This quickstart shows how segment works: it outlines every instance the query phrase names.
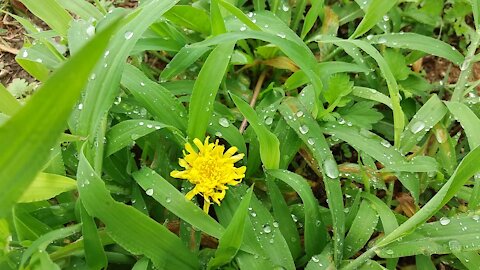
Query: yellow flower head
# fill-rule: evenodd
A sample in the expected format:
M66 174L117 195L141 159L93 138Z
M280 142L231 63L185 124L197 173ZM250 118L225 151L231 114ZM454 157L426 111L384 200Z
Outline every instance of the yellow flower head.
M172 171L170 175L176 178L186 179L196 186L186 194L186 198L190 200L197 194L201 194L204 198L205 202L203 207L204 211L208 213L209 207L212 201L220 205L220 201L225 197L226 189L228 189L227 184L233 186L239 184L245 176L246 167L235 168L234 163L242 159L244 154L239 154L233 155L239 150L235 147L231 147L224 153L225 147L218 144L218 139L215 143L209 143L209 137L207 137L203 144L197 137L193 142L198 149L198 153L189 142L184 145L187 152L183 151L184 158L179 158L179 165L186 170L180 171Z

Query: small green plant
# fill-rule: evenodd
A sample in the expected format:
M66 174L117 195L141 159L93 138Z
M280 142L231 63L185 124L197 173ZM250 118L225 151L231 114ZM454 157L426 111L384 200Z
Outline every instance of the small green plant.
M418 270L448 266L454 269L478 269L480 244L480 107L475 70L480 39L480 0L431 0L403 1L359 0L177 1L144 0L134 8L118 7L119 2L74 0L21 0L27 9L45 23L41 29L25 16L10 14L26 29L25 43L15 59L37 82L30 84L18 77L10 86L0 86L0 269L390 269L415 264ZM428 81L430 70L421 66L426 57L445 60L455 79L448 72L441 81Z

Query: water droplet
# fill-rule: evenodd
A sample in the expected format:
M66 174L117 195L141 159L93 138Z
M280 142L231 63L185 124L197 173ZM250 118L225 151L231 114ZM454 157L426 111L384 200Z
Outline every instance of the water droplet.
M307 142L309 145L313 145L315 142L314 138L308 138Z
M391 146L390 142L386 140L382 140L381 143L381 145L387 148L391 147Z
M313 262L318 263L320 261L318 257L314 256L311 258Z
M145 86L145 83L144 82L140 82L141 87L142 86Z
M152 196L154 192L154 190L150 188L151 189L148 189L145 191L148 196Z
M448 242L448 244L450 251L455 252L460 252L462 249L462 247L459 241L455 240L452 240Z
M277 33L277 36L284 39L285 37L286 39L286 35L282 33Z
M245 31L247 29L246 26L242 26L240 29L240 31Z
M478 222L480 221L480 216L478 215L474 215L473 214L472 219Z
M228 120L227 119L222 117L222 118L219 119L218 122L222 127L229 127L230 124Z
M272 230L269 224L265 224L264 226L263 224L263 231L268 234L268 232L269 234Z
M27 56L28 58L28 51L26 50L24 50L22 54L22 57L26 58Z
M416 122L412 125L410 129L413 134L416 134L421 131L425 128L425 123L422 121L418 121Z
M139 122L139 125L142 126L144 125L144 122Z
M388 19L390 19L388 15L384 15L383 18L383 20L386 22L390 20Z
M297 117L302 117L304 115L303 111L298 111L296 114Z
M387 41L384 37L380 37L378 40L378 44L383 44L387 42Z
M267 28L270 26L267 24L265 24L264 27Z
M308 127L309 126L303 125L299 127L299 130L301 134L305 134L308 133L309 129Z
M78 106L78 110L82 110L83 109L83 105L81 102Z
M106 52L105 50L104 57L105 59L110 53L110 52L108 49Z
M218 137L222 137L223 135L221 132L217 131L216 133L215 131L215 136Z
M275 221L272 223L273 227L278 228L279 227L279 223Z
M166 198L166 203L171 203L172 199L169 197Z
M39 58L38 57L35 61L39 63L42 63L43 61L43 60Z
M388 250L385 250L385 253L388 255L393 255L394 253L394 251L390 249L386 249Z
M93 72L90 77L90 80L95 80L96 76L95 72L94 74Z
M271 125L273 122L273 118L271 117L267 117L265 120L265 124L267 125Z
M342 125L346 122L343 118L339 118L338 121L338 123Z
M132 38L134 34L133 32L129 31L127 31L124 36L126 40L128 40Z
M151 124L147 124L147 128L153 128L153 125Z
M289 6L285 4L283 5L282 6L282 10L285 12L289 11Z
M324 161L324 166L323 164L325 174L330 178L334 179L338 177L339 175L339 173L337 165L335 161L335 160L331 159L331 158Z
M95 33L95 27L92 25L90 25L86 30L86 34L90 37L92 37Z
M439 221L441 225L445 225L444 226L449 224L450 223L450 219L447 217L441 217Z
M373 35L368 35L367 38L367 40L372 40L373 39Z
M251 211L250 214L252 217L256 217L257 215L255 211Z

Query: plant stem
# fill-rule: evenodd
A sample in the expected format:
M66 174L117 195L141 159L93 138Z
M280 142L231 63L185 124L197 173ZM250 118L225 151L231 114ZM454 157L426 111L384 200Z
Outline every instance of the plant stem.
M464 89L470 75L472 68L473 61L472 61L476 51L480 43L480 33L474 32L471 43L469 45L467 54L464 61L460 67L461 71L452 96L451 101L461 102L464 96Z
M256 84L252 98L250 102L250 106L253 108L255 105L260 92L262 86L266 76L267 70L265 70L267 69L263 70L258 79ZM239 130L240 133L243 133L247 126L247 120L248 119L244 118L240 127Z

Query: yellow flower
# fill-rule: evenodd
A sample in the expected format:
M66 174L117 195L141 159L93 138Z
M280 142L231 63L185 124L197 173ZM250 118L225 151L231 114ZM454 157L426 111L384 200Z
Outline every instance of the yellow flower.
M239 154L233 155L239 150L235 147L231 147L224 153L225 147L218 144L218 139L215 143L209 143L209 137L207 137L203 144L199 139L195 138L193 142L198 149L198 153L189 142L184 145L187 152L183 151L184 158L179 158L179 165L186 170L180 171L172 171L170 175L176 178L186 179L196 186L186 194L186 198L190 200L197 194L201 194L205 199L203 210L208 213L209 207L212 201L220 205L220 201L225 197L226 189L228 189L227 184L233 186L239 184L245 176L246 167L235 168L234 163L242 159L244 154Z

